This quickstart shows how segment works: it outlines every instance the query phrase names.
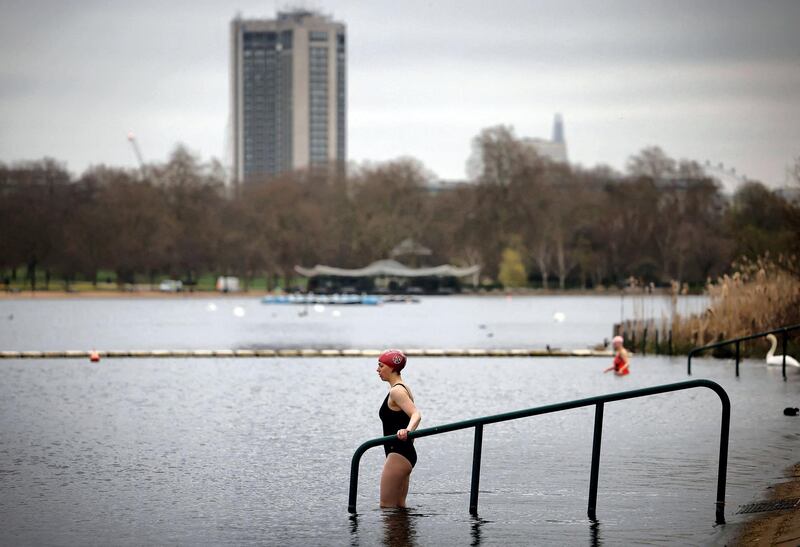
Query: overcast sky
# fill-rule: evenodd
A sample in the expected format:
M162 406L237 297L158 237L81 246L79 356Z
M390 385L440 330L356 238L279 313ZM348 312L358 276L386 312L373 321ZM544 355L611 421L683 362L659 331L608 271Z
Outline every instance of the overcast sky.
M587 166L604 163L622 169L628 156L649 145L659 145L674 157L722 162L753 178L775 185L783 184L787 167L800 151L800 1L580 2L370 0L361 2L332 0L301 4L326 11L347 24L349 47L349 160L383 161L401 156L415 156L442 179L463 178L472 138L485 126L511 124L521 136L550 137L553 113L562 112L571 161ZM163 161L178 141L205 158L225 158L228 111L228 37L230 19L239 11L245 17L272 17L284 2L264 1L0 1L0 162L49 156L65 161L74 173L96 163L131 166L136 162L125 135L134 130L147 161Z

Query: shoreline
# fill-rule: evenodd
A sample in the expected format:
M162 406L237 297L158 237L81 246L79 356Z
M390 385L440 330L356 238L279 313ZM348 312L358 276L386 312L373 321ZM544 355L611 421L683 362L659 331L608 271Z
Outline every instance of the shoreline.
M15 292L0 292L0 300L31 300L54 299L134 299L139 298L143 299L208 298L245 297L261 297L272 293L265 291L245 291L233 292L199 291L164 292L153 290L136 290L132 291L112 290L98 290L74 291L52 290L32 291L26 290Z
M288 294L283 292L260 290L253 290L233 292L221 292L210 290L167 292L146 289L135 290L95 289L91 290L67 291L61 290L38 290L0 291L0 301L5 300L69 299L131 299L220 298L238 297L243 298L251 297L260 298L267 295ZM596 296L619 297L623 295L627 297L662 296L669 296L668 290L661 290L657 289L648 293L613 290L585 289L546 290L542 289L481 292L465 292L448 295L396 295L400 296L427 297L492 297L553 296ZM699 296L703 294L692 294L686 296Z
M800 545L800 504L792 508L754 514L754 518L742 524L741 530L737 533L731 545L765 546L780 545ZM796 498L800 498L800 461L786 470L786 480L768 487L766 497L767 501L776 501Z

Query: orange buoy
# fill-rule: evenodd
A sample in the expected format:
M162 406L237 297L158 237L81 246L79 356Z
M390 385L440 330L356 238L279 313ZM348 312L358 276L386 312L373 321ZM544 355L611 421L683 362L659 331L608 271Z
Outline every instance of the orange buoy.
M90 361L93 362L99 362L100 360L100 356L98 352L96 351L92 351L90 355Z

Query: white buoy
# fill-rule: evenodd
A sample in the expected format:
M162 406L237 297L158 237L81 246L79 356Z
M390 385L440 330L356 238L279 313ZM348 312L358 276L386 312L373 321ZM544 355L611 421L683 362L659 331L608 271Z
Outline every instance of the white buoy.
M553 320L556 322L560 323L565 321L566 317L566 315L562 312L555 312L553 316Z
M216 304L212 303L209 303L206 307L207 310L212 312L217 310L217 308Z
M321 304L315 304L313 307L314 311L318 313L323 313L325 310L325 306Z
M245 310L242 306L237 306L233 308L233 315L237 317L243 317L245 314Z
M339 310L335 310L331 312L331 315L334 317L339 317L341 316L341 312Z

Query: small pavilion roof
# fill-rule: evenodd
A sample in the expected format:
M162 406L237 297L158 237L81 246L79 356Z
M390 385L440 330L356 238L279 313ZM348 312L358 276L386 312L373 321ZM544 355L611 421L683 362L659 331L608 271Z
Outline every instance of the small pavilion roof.
M393 258L407 255L430 256L433 252L428 248L418 243L410 238L406 238L391 250L390 255Z

